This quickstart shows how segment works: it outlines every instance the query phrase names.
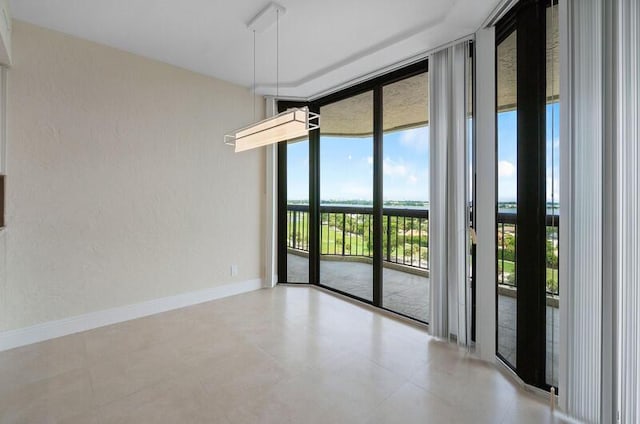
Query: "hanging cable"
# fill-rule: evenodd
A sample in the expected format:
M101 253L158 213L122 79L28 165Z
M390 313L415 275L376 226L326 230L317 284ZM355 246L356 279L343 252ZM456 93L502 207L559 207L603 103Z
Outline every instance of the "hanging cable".
M276 9L276 99L280 98L279 97L279 9Z
M256 118L256 32L257 31L253 30L253 84L252 88L253 94L253 119L255 122Z

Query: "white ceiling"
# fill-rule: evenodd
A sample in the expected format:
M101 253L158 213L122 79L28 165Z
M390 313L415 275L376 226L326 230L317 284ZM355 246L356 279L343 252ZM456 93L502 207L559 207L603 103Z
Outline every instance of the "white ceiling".
M278 0L287 12L280 18L280 97L308 98L476 31L500 0ZM249 87L253 79L253 34L245 25L268 4L268 0L10 0L12 17L25 21ZM276 32L274 26L257 36L257 91L262 94L274 94L276 77Z

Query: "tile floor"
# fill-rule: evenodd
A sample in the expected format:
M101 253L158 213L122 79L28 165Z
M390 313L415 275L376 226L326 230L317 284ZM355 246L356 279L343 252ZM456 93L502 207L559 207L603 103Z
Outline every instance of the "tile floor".
M546 402L522 390L497 370L453 346L431 339L424 330L310 287L280 287L270 290L261 290L85 332L0 353L0 423L412 423L529 423L562 422L550 412Z
M425 322L429 321L429 306L430 300L429 279L393 269L384 268L383 303L386 308ZM321 260L320 265L321 284L368 300L372 300L372 265L359 262ZM499 294L498 299L498 350L505 360L515 365L516 361L516 298ZM546 382L558 387L559 348L559 308L547 306ZM308 282L308 258L288 253L288 281L299 282Z

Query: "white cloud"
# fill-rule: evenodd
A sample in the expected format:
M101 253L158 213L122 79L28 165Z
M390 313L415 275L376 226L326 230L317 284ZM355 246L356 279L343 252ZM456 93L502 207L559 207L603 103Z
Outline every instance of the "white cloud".
M404 130L403 129L400 139L400 143L405 146L412 148L418 151L424 151L428 150L429 142L429 131L427 126Z
M373 165L373 158L372 156L368 156L367 158L367 162L369 165Z
M401 163L397 163L389 158L385 158L383 162L383 171L384 175L395 176L405 176L408 172L406 166Z
M347 158L349 159L347 160L352 160L352 156L350 155L349 154Z
M510 177L514 176L516 172L516 168L515 167L511 162L505 161L500 161L498 164L498 176L501 177Z
M417 184L418 180L418 178L413 174L409 176L407 180L407 183L414 185Z

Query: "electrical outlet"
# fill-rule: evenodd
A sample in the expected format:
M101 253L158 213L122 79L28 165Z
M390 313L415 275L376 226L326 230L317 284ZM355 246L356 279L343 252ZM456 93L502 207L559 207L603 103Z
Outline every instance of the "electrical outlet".
M232 277L237 276L238 274L238 265L234 264L232 264L230 268L230 273Z

